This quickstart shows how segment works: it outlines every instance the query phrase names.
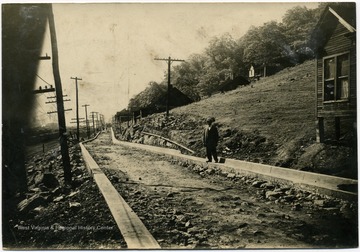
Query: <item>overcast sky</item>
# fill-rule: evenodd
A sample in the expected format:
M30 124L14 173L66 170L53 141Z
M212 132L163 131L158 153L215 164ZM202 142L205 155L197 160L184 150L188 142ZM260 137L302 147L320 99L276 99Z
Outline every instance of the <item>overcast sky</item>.
M191 54L202 53L212 38L229 32L234 39L238 39L247 32L250 26L260 26L269 21L274 20L280 22L286 11L298 5L310 8L316 8L318 4L314 2L250 3L237 3L81 3L57 3L53 4L58 44L60 71L62 81L63 91L72 101L65 103L65 107L74 109L66 113L67 125L75 115L75 81L70 77L78 77L83 79L79 83L79 105L90 104L88 112L97 111L105 115L107 122L117 112L126 107L130 98L145 89L150 81L161 81L167 68L167 63L163 61L154 61L155 57L165 58L169 57L187 60ZM49 115L45 112L56 110L55 104L45 104L47 94L37 96L37 119L46 123L50 120L57 122L56 114ZM51 61L40 61L38 74L43 80L37 78L36 87L46 85L45 81L53 85L53 79ZM51 55L50 35L47 31L44 43L43 54ZM80 117L85 117L84 107L80 107Z

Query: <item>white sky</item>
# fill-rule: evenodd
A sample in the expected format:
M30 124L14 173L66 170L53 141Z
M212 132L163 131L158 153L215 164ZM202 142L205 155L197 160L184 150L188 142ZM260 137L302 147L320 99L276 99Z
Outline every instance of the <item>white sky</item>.
M166 58L170 56L173 58L186 59L193 53L200 53L207 47L210 40L215 36L220 36L228 31L236 40L246 33L250 26L260 26L264 23L273 20L280 22L286 11L298 5L305 6L309 8L316 8L318 3L313 2L245 3L237 2L235 3L61 3L53 4L58 44L60 69L63 91L72 101L65 103L65 108L73 108L71 112L66 112L66 121L69 126L70 119L75 117L75 81L69 77L78 77L83 79L79 83L79 93L80 117L85 117L85 111L81 105L90 104L87 112L96 111L104 114L107 121L117 112L126 107L128 103L128 99L145 89L150 81L161 81L167 68L167 63L163 61L154 61L155 57ZM55 104L45 104L50 93L37 96L38 109L36 118L44 123L49 121L57 122L56 114L49 115L45 112L57 110ZM51 61L40 61L38 75L50 84L54 84ZM50 34L46 32L43 50L43 55L51 55ZM47 85L38 77L35 87Z

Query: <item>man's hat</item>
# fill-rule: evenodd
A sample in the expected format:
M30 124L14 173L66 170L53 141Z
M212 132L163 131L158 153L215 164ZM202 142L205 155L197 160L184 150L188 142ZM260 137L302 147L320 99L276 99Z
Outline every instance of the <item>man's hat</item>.
M209 117L207 120L207 122L215 122L215 118L213 117Z

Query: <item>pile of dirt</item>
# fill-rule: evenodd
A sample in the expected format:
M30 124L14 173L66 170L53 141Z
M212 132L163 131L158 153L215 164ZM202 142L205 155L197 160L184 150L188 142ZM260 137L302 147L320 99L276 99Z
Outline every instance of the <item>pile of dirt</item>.
M28 160L26 164L28 175L28 185L29 191L24 195L3 199L3 247L12 249L94 249L127 247L122 237L104 199L93 180L89 175L82 160L80 148L76 145L69 148L73 179L71 185L64 184L61 155L59 149L54 149L42 155L38 155Z

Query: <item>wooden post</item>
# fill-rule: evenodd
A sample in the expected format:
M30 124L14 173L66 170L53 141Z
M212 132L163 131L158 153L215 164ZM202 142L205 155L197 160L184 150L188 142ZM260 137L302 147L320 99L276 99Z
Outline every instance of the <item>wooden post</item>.
M324 118L322 117L318 117L316 123L316 142L321 143L325 142L324 141Z
M266 63L264 66L264 76L265 78L267 73L266 72Z
M121 116L119 116L119 124L120 134L122 134L121 123L122 123L121 120Z
M95 112L91 112L92 116L93 126L94 137L96 135L95 124L95 115L94 117Z
M87 134L88 139L90 139L90 128L88 118L87 107L91 105L88 104L86 104L81 107L85 107L86 124L86 128Z
M79 121L79 113L78 96L78 80L83 80L80 78L76 77L72 77L70 78L75 80L76 88L76 114L77 130L77 140L79 143L80 138Z
M63 97L61 81L59 69L57 41L56 37L55 24L53 12L52 8L52 4L49 4L49 14L48 18L49 22L50 35L51 39L52 57L53 72L55 85L58 116L59 131L59 135L61 148L62 162L63 160L64 178L66 183L70 183L72 179L70 161L68 149L67 137L65 116L64 111Z
M170 84L171 80L171 58L169 55L168 62L168 80L167 91L166 108L166 120L168 120L169 114L169 104L170 94L171 82Z

